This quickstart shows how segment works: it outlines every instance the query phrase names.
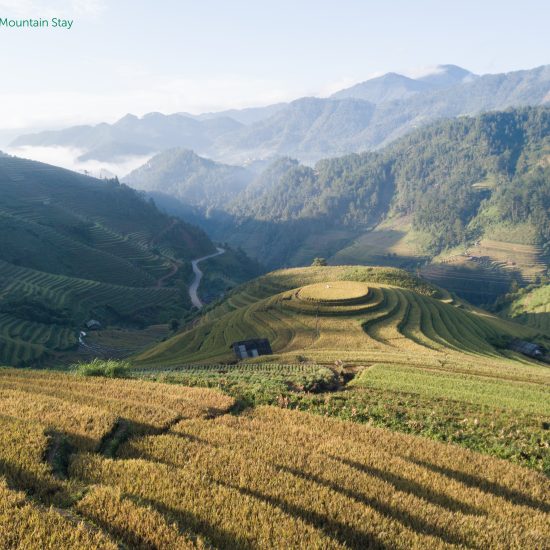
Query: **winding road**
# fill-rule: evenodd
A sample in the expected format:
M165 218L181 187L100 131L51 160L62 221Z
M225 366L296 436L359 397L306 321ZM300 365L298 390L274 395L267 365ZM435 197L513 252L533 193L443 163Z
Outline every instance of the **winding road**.
M200 299L198 295L198 290L203 274L203 273L198 266L199 263L203 261L220 255L226 252L224 249L218 247L216 253L212 254L196 259L192 261L192 267L194 274L194 279L189 288L189 295L193 306L198 307L196 308L201 309L204 305Z

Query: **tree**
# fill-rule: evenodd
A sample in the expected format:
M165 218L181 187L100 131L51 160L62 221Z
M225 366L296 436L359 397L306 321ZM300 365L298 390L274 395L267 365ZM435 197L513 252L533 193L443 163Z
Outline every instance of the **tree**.
M328 264L326 259L321 257L316 257L313 261L311 265L314 266L327 266Z
M175 332L179 329L180 325L180 324L179 320L175 319L172 319L169 324L171 331Z

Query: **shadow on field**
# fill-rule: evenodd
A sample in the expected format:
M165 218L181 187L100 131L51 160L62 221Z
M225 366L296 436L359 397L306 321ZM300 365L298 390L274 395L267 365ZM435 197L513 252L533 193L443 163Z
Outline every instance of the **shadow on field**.
M461 545L468 546L468 542L457 534L449 532L435 525L428 523L424 519L414 516L402 509L398 510L376 499L359 492L341 486L331 481L319 477L313 474L303 472L283 466L276 466L281 470L308 481L319 484L359 503L369 507L381 514L400 523L415 532L430 536L438 537L449 544Z
M230 548L236 550L253 550L256 546L251 539L241 536L237 537L225 530L219 528L187 511L168 506L158 501L139 497L129 494L123 496L132 500L139 505L150 506L164 516L168 523L176 523L180 532L190 534L198 534L207 538L215 547L224 548Z
M398 475L389 471L380 469L362 464L354 461L329 455L330 458L368 475L379 479L392 485L398 491L406 492L450 511L470 515L487 515L485 511L452 498L442 493L436 493L432 489L417 482Z
M217 483L225 487L236 490L243 495L254 498L278 508L290 516L296 517L315 528L322 531L331 538L349 548L359 550L371 549L384 550L388 547L378 539L373 534L357 530L347 524L339 522L329 517L296 505L270 495L264 494L255 490L230 484L219 480Z
M63 486L60 482L45 472L44 476L40 476L17 464L0 459L0 475L6 478L7 485L10 489L24 492L28 496L32 497L44 504L58 504L63 501L66 496Z
M504 498L516 505L520 505L527 506L546 513L550 513L550 505L544 502L537 500L516 490L505 487L496 483L475 475L430 463L430 462L410 457L401 457L406 460L431 471L445 476L449 478L460 482L468 486L496 496Z

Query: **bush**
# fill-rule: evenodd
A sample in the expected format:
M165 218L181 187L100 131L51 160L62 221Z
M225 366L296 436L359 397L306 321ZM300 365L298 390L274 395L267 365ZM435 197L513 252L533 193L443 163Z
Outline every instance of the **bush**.
M111 360L104 360L96 358L91 361L86 363L80 363L72 366L76 374L83 376L99 376L111 378L122 378L126 377L128 372L131 368L131 364L127 361Z
M316 267L319 266L327 266L328 264L326 258L316 257L313 261L311 265L312 266Z

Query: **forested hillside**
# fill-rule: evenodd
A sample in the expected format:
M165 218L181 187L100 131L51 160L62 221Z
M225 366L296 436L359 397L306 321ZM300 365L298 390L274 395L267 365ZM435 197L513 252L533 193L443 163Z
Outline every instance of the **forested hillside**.
M302 263L317 255L330 256L382 222L400 224L399 220L407 220L407 231L414 231L421 255L432 257L447 249L475 241L486 236L539 247L542 255L548 254L547 243L550 232L548 213L550 201L550 108L526 108L440 122L415 132L379 152L322 160L312 169L288 158L276 161L220 212L203 219L203 225L217 238L242 246L251 254L271 266ZM314 238L320 246L309 246Z
M189 150L175 148L168 150L155 156L149 162L125 176L124 181L134 188L152 193L160 193L173 197L190 205L197 206L207 211L212 208L221 209L247 187L253 177L252 173L241 167L221 164L198 156Z

